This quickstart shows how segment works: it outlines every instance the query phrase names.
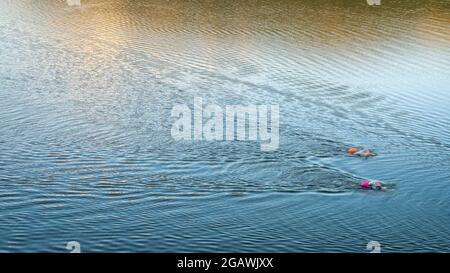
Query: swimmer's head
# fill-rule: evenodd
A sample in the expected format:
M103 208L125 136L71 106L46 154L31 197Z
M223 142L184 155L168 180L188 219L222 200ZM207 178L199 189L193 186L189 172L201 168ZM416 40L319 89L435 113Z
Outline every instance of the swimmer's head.
M378 189L382 189L382 183L380 182L376 182L375 184L375 188Z
M347 153L351 154L355 154L358 150L358 149L354 147L351 147L347 149Z

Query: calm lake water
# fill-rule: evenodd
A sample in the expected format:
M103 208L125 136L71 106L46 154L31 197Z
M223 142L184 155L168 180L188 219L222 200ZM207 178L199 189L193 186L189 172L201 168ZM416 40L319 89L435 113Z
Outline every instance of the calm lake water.
M66 252L67 241L79 241L82 252L217 252L365 252L368 241L379 241L383 252L450 252L450 2L446 0L426 1L382 1L381 6L369 6L365 0L333 1L180 1L81 0L81 6L70 6L63 0L0 0L0 252ZM258 142L238 141L231 142L175 141L170 134L172 124L171 109L177 103L193 104L194 96L219 105L280 104L280 147L275 152L261 152ZM380 154L367 160L345 156L345 147L370 146ZM390 190L381 192L359 190L361 179L377 179L388 183Z

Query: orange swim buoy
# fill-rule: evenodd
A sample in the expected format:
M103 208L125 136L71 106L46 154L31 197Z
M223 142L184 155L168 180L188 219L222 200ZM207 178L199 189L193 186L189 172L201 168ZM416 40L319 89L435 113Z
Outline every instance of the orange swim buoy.
M357 148L353 147L347 149L347 153L352 154L356 153L358 150Z

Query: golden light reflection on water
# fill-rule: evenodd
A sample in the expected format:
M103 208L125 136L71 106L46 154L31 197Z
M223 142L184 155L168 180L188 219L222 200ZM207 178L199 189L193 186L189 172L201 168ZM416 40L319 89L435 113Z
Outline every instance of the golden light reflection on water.
M390 73L402 73L405 67L410 70L434 67L441 69L449 63L448 50L450 42L450 4L446 1L410 1L406 2L394 1L375 7L367 5L366 1L311 1L209 1L205 2L165 1L125 1L117 0L105 1L84 0L79 7L68 6L61 2L43 1L38 4L24 0L21 12L27 12L40 23L41 27L54 29L54 38L61 42L61 48L80 52L80 60L72 60L77 64L77 69L95 77L99 73L107 74L126 69L128 63L121 61L132 52L138 52L147 58L160 60L173 65L241 76L250 72L265 77L269 74L298 73L310 73L330 79L370 80L377 71L393 68ZM109 77L98 77L98 81L105 80L104 86L112 82Z
M209 36L224 36L235 35L240 37L271 34L278 38L300 40L308 37L329 45L337 46L345 41L349 42L355 39L362 41L369 38L378 39L388 38L394 35L411 35L411 33L405 33L405 29L432 18L426 23L448 36L449 30L444 26L449 20L449 12L448 5L442 4L443 8L425 8L421 1L411 1L393 6L387 4L381 7L374 8L367 5L362 1L340 1L336 3L332 1L285 1L278 3L271 1L255 2L251 1L229 2L208 1L204 3L194 2L173 1L169 2L121 1L83 1L83 9L78 9L80 18L80 29L94 27L98 36L103 31L111 34L110 29L124 29L130 33L137 30L140 34L147 33L161 33L168 34L179 33L203 34L205 39ZM76 15L74 11L68 20L76 20ZM101 37L114 39L105 34Z

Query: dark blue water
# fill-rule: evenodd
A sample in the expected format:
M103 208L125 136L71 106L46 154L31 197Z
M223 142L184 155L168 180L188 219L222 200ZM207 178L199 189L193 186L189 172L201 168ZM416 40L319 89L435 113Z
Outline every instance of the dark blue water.
M450 3L446 1L383 1L381 6L371 7L364 1L207 1L171 1L81 0L81 6L69 6L66 1L0 0L0 252L66 252L67 241L79 241L82 252L211 252L365 252L368 241L379 241L382 252L450 252L450 27ZM262 152L258 143L245 141L176 141L169 135L173 122L169 112L177 102L193 106L194 96L219 105L276 104L280 105L280 147L274 152ZM344 155L348 146L367 146L376 150L379 156L365 160ZM387 183L389 190L381 192L360 190L358 186L363 179L376 179Z

